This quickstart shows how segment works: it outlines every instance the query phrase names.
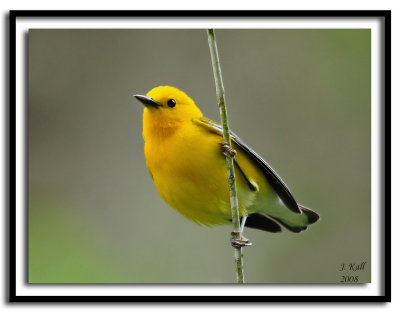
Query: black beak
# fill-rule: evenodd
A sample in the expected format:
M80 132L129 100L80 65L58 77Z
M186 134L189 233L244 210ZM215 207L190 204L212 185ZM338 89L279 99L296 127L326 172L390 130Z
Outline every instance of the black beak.
M157 108L163 106L163 105L155 101L150 97L142 95L134 95L134 97L138 99L145 107L149 106Z

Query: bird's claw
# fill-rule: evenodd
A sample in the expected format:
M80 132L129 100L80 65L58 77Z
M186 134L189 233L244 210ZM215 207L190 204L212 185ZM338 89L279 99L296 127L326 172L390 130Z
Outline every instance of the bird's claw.
M226 157L234 158L237 152L236 151L236 150L231 147L225 142L220 142L221 147L223 155L228 156Z
M252 244L248 239L243 236L240 236L240 238L231 238L231 242L232 246L238 248L246 246L251 246ZM234 234L233 231L232 234Z

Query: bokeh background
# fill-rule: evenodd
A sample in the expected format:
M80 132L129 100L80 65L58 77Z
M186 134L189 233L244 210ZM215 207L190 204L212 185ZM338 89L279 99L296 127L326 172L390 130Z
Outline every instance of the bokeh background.
M34 29L29 31L29 231L29 283L231 283L235 281L233 251L229 242L231 226L201 227L179 215L160 198L147 171L143 154L142 125L142 105L131 95L144 94L157 85L173 85L188 93L208 117L219 121L214 82L205 30L46 30ZM361 283L370 282L370 118L370 29L321 30L216 30L231 129L268 161L285 181L299 202L319 212L322 219L300 235L287 232L276 234L250 229L244 233L255 245L244 249L245 274L247 283L339 283L342 275L341 264L368 262L365 271L347 275L357 275Z

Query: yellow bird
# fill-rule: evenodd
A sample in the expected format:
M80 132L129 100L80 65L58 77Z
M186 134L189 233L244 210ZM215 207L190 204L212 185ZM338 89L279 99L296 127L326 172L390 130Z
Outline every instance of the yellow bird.
M226 224L231 222L230 200L225 159L226 152L230 152L234 160L240 215L242 219L241 232L245 226L272 232L281 232L281 225L293 232L300 232L319 219L319 214L297 203L286 185L270 166L235 134L231 133L233 150L237 151L235 157L223 141L222 128L219 124L205 117L195 103L186 93L172 86L158 86L145 95L134 95L144 106L143 123L144 153L148 170L160 195L164 201L183 215L198 224L213 225Z

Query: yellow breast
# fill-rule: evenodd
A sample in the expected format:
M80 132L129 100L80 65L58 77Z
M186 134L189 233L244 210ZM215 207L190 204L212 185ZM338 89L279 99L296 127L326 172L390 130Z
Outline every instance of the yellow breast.
M186 217L198 223L210 225L228 223L231 217L225 160L220 148L221 137L189 122L172 129L167 130L154 129L145 135L145 155L148 168L153 178L156 187L160 195L169 205L177 210ZM241 216L246 208L254 201L254 196L238 178L238 191Z

